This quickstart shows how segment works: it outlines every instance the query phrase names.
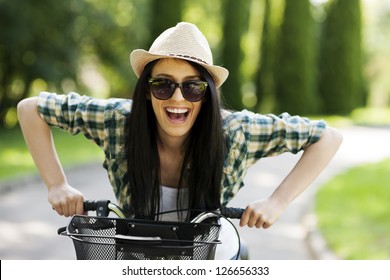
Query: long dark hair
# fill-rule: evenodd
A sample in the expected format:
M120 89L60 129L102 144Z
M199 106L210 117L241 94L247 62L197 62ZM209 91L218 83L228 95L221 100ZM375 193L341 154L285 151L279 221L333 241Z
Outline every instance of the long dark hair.
M221 184L225 147L222 125L220 100L212 77L208 71L196 63L188 61L208 84L204 102L201 107L199 114L183 147L184 151L184 158L180 177L179 188L186 184L188 188L188 206L192 209L213 210L220 207ZM153 68L157 61L152 61L145 68L138 81L134 92L131 112L126 124L126 149L128 169L128 205L129 214L133 214L138 218L154 219L159 212L160 198L160 164L156 138L156 120L151 103L147 98L149 88L147 80L150 76Z

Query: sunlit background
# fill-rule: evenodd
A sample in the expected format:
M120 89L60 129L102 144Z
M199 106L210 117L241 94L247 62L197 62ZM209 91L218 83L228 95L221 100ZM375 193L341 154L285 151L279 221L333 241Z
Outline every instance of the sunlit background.
M25 146L18 124L16 106L21 99L37 95L41 90L62 93L73 91L101 98L116 97L131 98L136 79L129 63L129 55L132 50L138 48L148 49L154 38L164 30L180 21L194 22L208 39L214 55L214 63L226 67L230 72L229 80L220 88L225 107L236 110L247 109L257 112L278 114L287 111L291 113L324 118L336 126L363 125L387 129L390 124L390 1L378 0L243 0L182 0L74 0L62 1L0 0L0 183L36 173L33 162ZM78 136L71 139L55 131L56 142L60 157L66 167L103 159L101 152ZM383 247L384 241L380 246L385 249L382 258L390 258L390 245ZM381 170L390 170L390 162L381 163ZM383 181L387 177L366 176L372 181L379 178ZM390 194L385 193L380 198L387 198Z
M389 65L389 43L390 5L388 1L374 0L333 1L311 0L286 1L282 0L212 1L203 0L195 1L132 1L74 0L58 3L48 0L37 1L0 1L0 20L1 24L0 47L0 122L6 129L17 125L15 106L21 98L34 95L43 90L62 92L76 91L100 97L118 96L130 98L135 78L129 66L128 55L135 48L148 48L155 37L163 30L183 20L197 24L209 40L214 53L214 62L228 68L232 74L222 90L227 107L235 109L248 108L255 111L279 113L285 111L301 114L329 114L348 115L358 108L387 108L389 104L389 80L386 76Z

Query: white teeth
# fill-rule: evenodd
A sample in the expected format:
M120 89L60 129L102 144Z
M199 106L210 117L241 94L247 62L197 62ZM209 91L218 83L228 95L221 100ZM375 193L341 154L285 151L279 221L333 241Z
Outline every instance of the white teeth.
M187 113L188 111L188 109L180 108L166 108L166 110L170 113L177 113L175 114L183 113Z

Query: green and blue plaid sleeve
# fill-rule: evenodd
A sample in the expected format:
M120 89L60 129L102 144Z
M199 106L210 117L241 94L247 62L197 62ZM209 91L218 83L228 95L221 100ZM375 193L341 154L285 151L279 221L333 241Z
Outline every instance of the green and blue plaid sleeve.
M102 147L108 139L109 134L118 135L122 135L123 128L125 115L130 111L130 103L122 99L98 99L87 96L81 96L76 93L71 93L64 95L59 95L54 93L42 92L38 98L38 110L41 116L50 126L54 126L73 134L83 133L87 138L92 140Z
M325 121L316 121L306 118L298 116L292 116L287 113L284 113L278 116L271 114L264 115L251 112L245 110L243 111L231 113L226 111L223 112L223 122L226 140L227 154L224 165L224 175L222 183L223 195L222 200L225 205L232 198L243 185L243 180L246 174L248 168L252 166L256 161L262 158L281 154L285 152L296 153L303 150L310 145L318 141L326 126Z
M271 114L264 115L251 112L245 110L243 111L229 114L224 118L225 132L227 135L228 146L237 147L234 143L238 142L240 146L244 146L245 153L242 155L249 159L257 160L263 157L274 156L286 152L297 153L305 148L309 145L318 141L326 126L325 121L316 121L306 118L298 116L292 116L287 113L284 113L278 116Z

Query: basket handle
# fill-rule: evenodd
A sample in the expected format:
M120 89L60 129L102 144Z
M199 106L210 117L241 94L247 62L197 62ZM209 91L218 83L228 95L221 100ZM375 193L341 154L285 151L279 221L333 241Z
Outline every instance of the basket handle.
M119 234L114 235L115 239L119 239L133 241L138 242L153 242L153 243L157 242L161 242L162 240L161 238L157 236L153 237L139 236L125 235Z

